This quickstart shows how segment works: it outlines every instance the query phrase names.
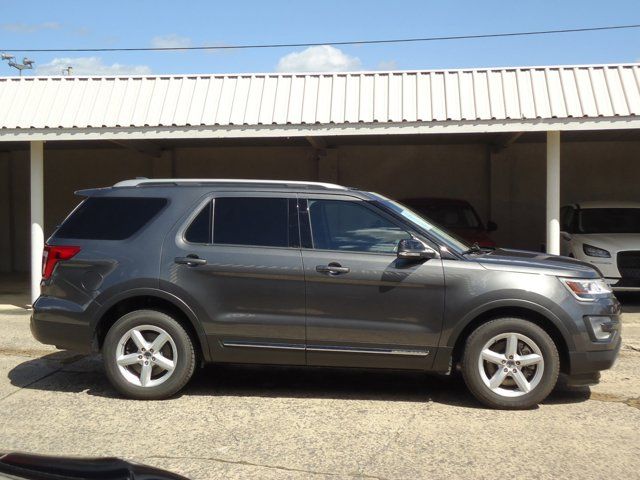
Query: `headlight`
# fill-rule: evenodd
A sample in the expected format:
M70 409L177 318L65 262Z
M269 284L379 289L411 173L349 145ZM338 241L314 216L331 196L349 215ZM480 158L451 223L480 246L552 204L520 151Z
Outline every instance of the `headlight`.
M611 256L610 252L604 249L599 248L591 245L585 244L583 244L583 250L586 255L589 256L595 257L610 258Z
M567 288L578 300L587 301L591 301L599 298L608 296L612 293L612 289L602 278L594 279L569 279L561 278L560 280Z

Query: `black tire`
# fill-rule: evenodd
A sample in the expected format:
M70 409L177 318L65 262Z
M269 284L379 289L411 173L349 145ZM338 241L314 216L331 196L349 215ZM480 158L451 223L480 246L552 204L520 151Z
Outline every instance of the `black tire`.
M167 314L153 310L138 310L126 314L116 321L107 334L102 348L103 360L107 376L116 390L126 397L134 399L147 400L156 400L169 398L182 389L192 377L195 367L196 361L193 343L189 335L179 323ZM163 330L170 336L177 352L177 360L171 374L164 382L157 385L145 387L131 383L120 370L116 359L120 340L132 329L146 325L156 327ZM135 364L130 368L136 368ZM158 371L162 374L162 368Z
M534 407L545 399L553 389L556 384L558 378L560 363L557 347L549 335L539 326L529 321L519 318L500 318L488 322L480 326L467 338L463 357L462 372L464 380L469 390L480 402L489 407L503 409L526 409ZM539 382L532 390L519 396L506 396L495 392L483 381L478 364L483 347L496 336L509 333L514 333L526 336L536 344L542 355L544 366ZM522 348L522 343L518 342L518 348ZM515 389L519 387L506 387Z

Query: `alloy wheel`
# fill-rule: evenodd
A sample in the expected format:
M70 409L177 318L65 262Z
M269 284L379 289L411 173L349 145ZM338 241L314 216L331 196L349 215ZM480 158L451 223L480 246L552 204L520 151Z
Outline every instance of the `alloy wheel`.
M178 361L177 350L174 340L164 329L151 325L141 325L133 328L126 332L121 338L116 349L115 358L120 373L129 383L141 387L156 387L169 379L175 370Z
M482 348L478 361L478 369L483 383L493 392L504 397L516 397L524 395L534 390L541 381L544 370L544 359L540 347L530 338L520 333L510 332L494 336Z

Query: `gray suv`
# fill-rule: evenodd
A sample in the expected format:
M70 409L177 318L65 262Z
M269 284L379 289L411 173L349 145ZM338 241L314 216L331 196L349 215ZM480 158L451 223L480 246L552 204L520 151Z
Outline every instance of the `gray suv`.
M175 394L188 382L196 366L211 362L403 369L449 374L460 369L470 391L485 405L501 408L529 408L547 398L562 371L573 386L597 383L600 370L612 367L620 347L619 304L597 269L574 259L531 252L500 249L488 252L469 245L400 204L377 194L321 183L287 181L142 179L121 182L111 187L77 192L85 198L49 238L43 256L42 294L32 307L31 330L39 341L66 349L102 353L106 373L115 388L125 396L140 399L161 399Z

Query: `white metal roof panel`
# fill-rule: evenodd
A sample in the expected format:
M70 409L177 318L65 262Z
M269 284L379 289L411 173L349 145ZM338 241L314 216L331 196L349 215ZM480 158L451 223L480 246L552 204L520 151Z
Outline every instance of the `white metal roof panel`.
M0 129L59 129L155 127L212 127L245 126L253 128L275 125L335 125L389 123L393 124L515 120L532 122L551 119L640 117L640 64L609 65L534 67L384 72L317 73L157 76L80 77L0 77Z
M273 77L265 77L258 117L257 124L271 124L274 114L276 95L277 91L278 79Z
M360 81L359 88L359 102L356 119L357 122L361 122L370 123L374 121L374 106L375 102L374 75L370 74L358 75Z
M510 119L519 119L521 115L520 110L519 94L517 82L517 75L515 70L510 71L505 71L502 77L502 93L504 97L505 118Z
M474 93L475 119L478 120L487 120L491 119L491 110L488 85L486 72L481 71L479 72L472 72L473 86Z
M445 94L446 120L461 120L460 103L460 97L459 76L456 71L453 73L445 73L444 77Z
M404 72L402 81L403 89L401 94L402 104L402 121L408 121L408 119L417 119L417 80L416 75L407 76Z
M444 72L439 72L429 76L431 81L430 85L431 89L431 108L432 106L431 118L426 121L443 121L447 120L446 89L445 85Z
M302 98L302 106L300 123L311 124L316 123L317 106L319 83L319 76L306 76L304 78Z
M328 124L331 120L332 97L333 83L333 76L323 75L319 79L316 107L316 123Z
M331 99L329 123L344 123L345 119L345 106L347 83L347 76L336 76L332 78L332 86L330 94Z

